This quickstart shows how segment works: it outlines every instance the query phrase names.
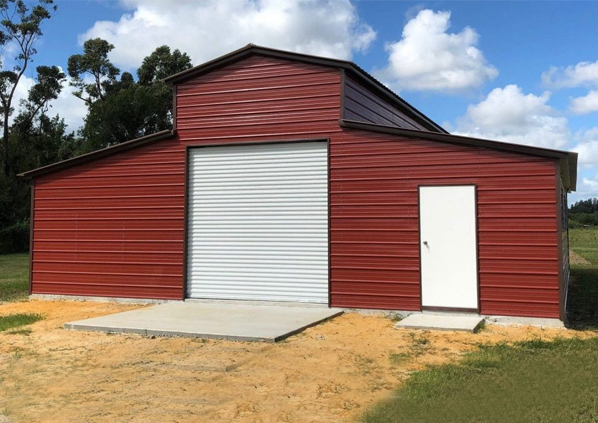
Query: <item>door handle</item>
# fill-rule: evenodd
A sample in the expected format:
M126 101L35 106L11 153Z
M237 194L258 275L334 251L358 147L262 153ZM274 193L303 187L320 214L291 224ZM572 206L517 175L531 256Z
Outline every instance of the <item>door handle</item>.
M423 244L426 246L428 246L428 242L427 241L423 241Z

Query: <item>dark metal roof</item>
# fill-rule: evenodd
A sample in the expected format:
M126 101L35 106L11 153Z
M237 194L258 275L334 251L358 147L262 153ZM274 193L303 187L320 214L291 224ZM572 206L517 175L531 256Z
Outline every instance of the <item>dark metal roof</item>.
M122 152L145 145L167 139L173 138L175 134L173 130L165 130L159 132L128 141L112 146L52 164L25 172L18 174L17 176L29 179L68 168Z
M503 151L536 156L552 158L561 160L561 165L563 172L565 186L571 191L576 191L577 167L578 154L574 152L530 146L463 136L400 128L343 119L339 119L339 123L342 127L414 138L426 139L435 141Z
M431 131L443 133L447 133L447 131L430 119L353 62L286 51L249 44L244 47L187 70L178 73L165 78L165 82L173 85L178 84L221 67L225 66L253 55L257 55L276 58L327 67L343 69L372 91L381 96Z

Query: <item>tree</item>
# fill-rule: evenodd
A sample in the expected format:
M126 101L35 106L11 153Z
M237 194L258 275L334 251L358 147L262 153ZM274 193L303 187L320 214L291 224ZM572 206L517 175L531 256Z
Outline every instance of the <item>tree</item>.
M116 144L164 129L168 124L160 113L160 107L159 103L148 88L135 83L131 74L123 73L120 80L107 87L105 98L101 101L97 101L90 105L81 134L84 139L83 143L82 152L88 152Z
M15 58L15 64L11 70L1 70L0 75L0 112L3 130L2 139L3 148L2 158L5 177L11 173L10 146L10 126L9 119L14 110L13 102L16 89L33 57L37 52L35 45L42 35L41 26L43 22L51 17L51 12L56 10L56 6L53 6L53 0L38 0L38 4L30 9L23 0L0 0L0 47L4 47L10 43L16 46L18 54Z
M143 60L142 64L137 72L140 84L145 85L150 85L161 82L165 78L176 73L183 71L192 67L191 58L185 53L181 53L177 48L171 54L170 47L163 45L158 48Z
M188 55L177 50L171 51L168 46L159 47L144 60L138 71L139 82L134 81L132 74L124 72L118 81L118 69L109 62L106 55L112 48L105 40L95 39L93 44L106 47L95 49L107 53L100 58L96 55L95 63L103 62L103 69L113 69L111 78L104 70L96 81L101 81L100 85L89 86L86 92L89 94L88 111L81 133L83 139L82 152L87 152L167 129L172 128L172 89L162 81L166 76L190 68L191 62ZM79 63L79 59L71 60L74 56L69 59L69 73L71 63ZM79 76L79 73L73 72L70 76ZM101 97L94 93L101 92ZM83 56L88 55L88 50Z
M106 93L110 86L116 82L116 78L120 74L120 70L111 63L108 58L109 53L115 47L107 41L100 38L96 38L84 41L84 53L70 56L68 60L68 72L72 79L71 85L79 89L72 94L85 101L89 107L96 101L105 99ZM83 80L86 75L90 75L94 81L88 84Z
M60 116L49 117L45 112L40 114L32 121L26 111L15 117L11 137L15 153L13 157L16 169L32 169L44 166L70 158L75 154L79 146L80 139L76 138L74 133L67 131L67 125Z
M578 201L569 207L569 211L572 213L594 213L598 212L598 199L594 198L590 198L586 200L582 200Z
M62 89L62 84L66 79L66 75L56 66L39 66L36 68L37 74L37 82L29 91L27 100L23 101L24 110L22 113L22 118L30 122L40 113L46 113L49 109L49 101L57 99Z
M45 111L40 111L33 119L25 107L20 114L15 117L10 129L11 164L14 170L28 170L43 166L72 157L79 146L78 140L73 133L68 133L66 125L59 116L51 117L47 116ZM27 181L0 173L0 229L28 220L29 215L30 199L30 191Z

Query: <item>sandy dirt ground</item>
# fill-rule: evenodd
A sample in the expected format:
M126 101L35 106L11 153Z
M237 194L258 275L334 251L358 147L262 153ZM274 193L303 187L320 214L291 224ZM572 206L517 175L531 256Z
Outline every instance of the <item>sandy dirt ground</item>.
M47 318L32 325L30 335L0 333L0 416L6 416L15 423L54 422L66 423L123 422L356 422L369 405L390 395L410 373L427 365L453 361L480 343L521 340L535 337L578 336L575 332L556 329L523 328L489 326L478 334L450 332L426 332L394 329L392 320L386 317L348 313L276 344L251 343L175 338L151 338L134 335L114 335L66 331L62 327L65 322L128 310L139 306L106 303L38 300L0 305L0 315L22 312L43 313Z
M569 256L570 264L577 265L590 265L591 263L583 257L572 250L569 250Z

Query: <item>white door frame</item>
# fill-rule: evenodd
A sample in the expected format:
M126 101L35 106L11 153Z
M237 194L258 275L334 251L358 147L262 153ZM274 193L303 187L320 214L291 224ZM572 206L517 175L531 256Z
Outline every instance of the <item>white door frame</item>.
M474 312L479 314L480 308L480 280L479 251L479 229L477 184L423 184L417 186L418 194L418 237L419 243L418 247L419 261L420 298L420 310L425 311ZM422 231L421 206L421 188L426 188L428 187L434 188L453 187L473 187L474 191L475 236L476 274L477 303L475 308L461 308L449 307L427 306L423 305L423 295L422 250L423 246Z

